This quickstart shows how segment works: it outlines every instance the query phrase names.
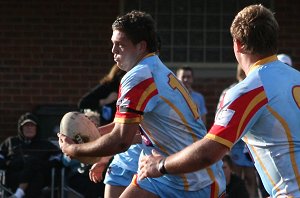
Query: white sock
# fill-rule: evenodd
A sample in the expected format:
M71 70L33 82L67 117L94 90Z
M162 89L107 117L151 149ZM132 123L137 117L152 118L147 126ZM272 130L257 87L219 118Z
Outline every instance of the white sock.
M17 198L22 198L25 194L26 193L22 190L24 189L18 188L14 194Z

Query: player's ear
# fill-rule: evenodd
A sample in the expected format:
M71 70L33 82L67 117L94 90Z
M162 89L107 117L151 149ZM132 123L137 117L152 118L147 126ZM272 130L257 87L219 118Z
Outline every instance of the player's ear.
M235 39L234 41L234 45L236 46L234 46L237 50L237 52L242 53L244 52L244 46L239 40Z
M147 50L147 45L146 41L142 40L144 41L140 41L137 45L138 50L143 52Z

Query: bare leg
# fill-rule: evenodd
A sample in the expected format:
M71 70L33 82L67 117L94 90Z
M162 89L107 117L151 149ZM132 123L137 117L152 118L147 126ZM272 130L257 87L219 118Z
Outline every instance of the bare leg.
M104 197L107 198L119 198L123 192L126 188L127 187L119 186L114 186L106 184L105 187L105 192Z
M135 198L139 197L148 198L158 198L160 197L148 191L142 189L135 185L129 185L126 189L122 194L120 197L121 198Z

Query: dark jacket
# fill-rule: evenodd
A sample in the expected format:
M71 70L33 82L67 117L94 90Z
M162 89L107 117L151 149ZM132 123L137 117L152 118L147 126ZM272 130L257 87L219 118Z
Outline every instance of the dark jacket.
M235 174L231 174L230 182L226 187L226 193L225 198L248 198L249 196L248 192L245 185L244 180L243 180L236 175Z
M114 118L114 115L116 111L116 101L113 102L109 104L102 106L99 105L99 100L102 99L106 98L110 93L114 92L118 93L119 83L119 79L117 79L109 83L101 83L96 86L90 91L83 96L79 101L78 103L78 107L80 110L89 109L96 111L100 113L100 121L101 125L104 125L112 122Z
M52 167L60 166L61 162L61 153L58 147L46 140L41 140L39 137L39 126L37 118L33 114L29 113L25 113L19 118L18 123L18 135L7 138L0 146L0 162L1 168L6 170L6 178L5 185L9 188L14 192L19 186L21 184L25 183L29 184L25 191L25 198L38 198L41 196L43 187L49 185L50 181L50 171ZM23 126L26 122L30 122L35 124L37 129L36 134L33 139L26 139L24 135L22 130Z
M18 123L18 135L9 137L0 144L0 168L12 168L9 166L14 166L13 168L17 168L16 166L21 167L27 159L28 160L38 161L42 163L47 163L48 160L57 158L58 160L61 153L59 148L47 140L43 140L39 139L39 129L38 120L33 114L29 113L25 113L19 118ZM22 123L26 120L31 120L37 124L37 135L32 139L26 139L23 134L22 129Z

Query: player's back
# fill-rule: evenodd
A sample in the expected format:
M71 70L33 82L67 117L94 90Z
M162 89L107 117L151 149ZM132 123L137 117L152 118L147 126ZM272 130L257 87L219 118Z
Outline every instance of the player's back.
M169 69L165 66L163 64L157 56L153 56L142 61L136 69L139 70L148 70L154 80L154 83L157 90L157 95L150 100L146 106L141 124L144 131L144 135L148 138L151 143L142 151L146 154L151 154L152 146L164 155L170 155L181 150L204 137L207 132L205 127L199 115L198 109L195 103L194 103L187 90ZM225 182L222 170L221 161L205 169L193 173L178 175L164 175L163 177L168 179L156 178L164 183L166 182L176 188L181 189L198 190L208 185L217 180L221 186L220 191L225 187Z
M145 118L141 125L150 130L155 138L158 144L165 148L168 154L177 152L196 141L204 137L206 133L206 129L200 118L198 108L188 93L187 89L182 84L176 77L167 67L163 65L159 58L155 57L151 57L146 60L146 64L150 70L157 88L159 98L154 109L148 113L143 114ZM148 60L151 64L147 64Z
M287 193L296 197L300 196L299 188L300 184L300 132L300 73L294 69L278 61L274 61L262 66L248 76L246 81L253 81L248 84L256 84L262 87L264 91L256 98L266 98L266 104L264 109L261 109L260 115L254 125L246 136L245 140L249 143L251 151L258 163L256 163L257 170L264 174L260 174L268 192L275 196Z

